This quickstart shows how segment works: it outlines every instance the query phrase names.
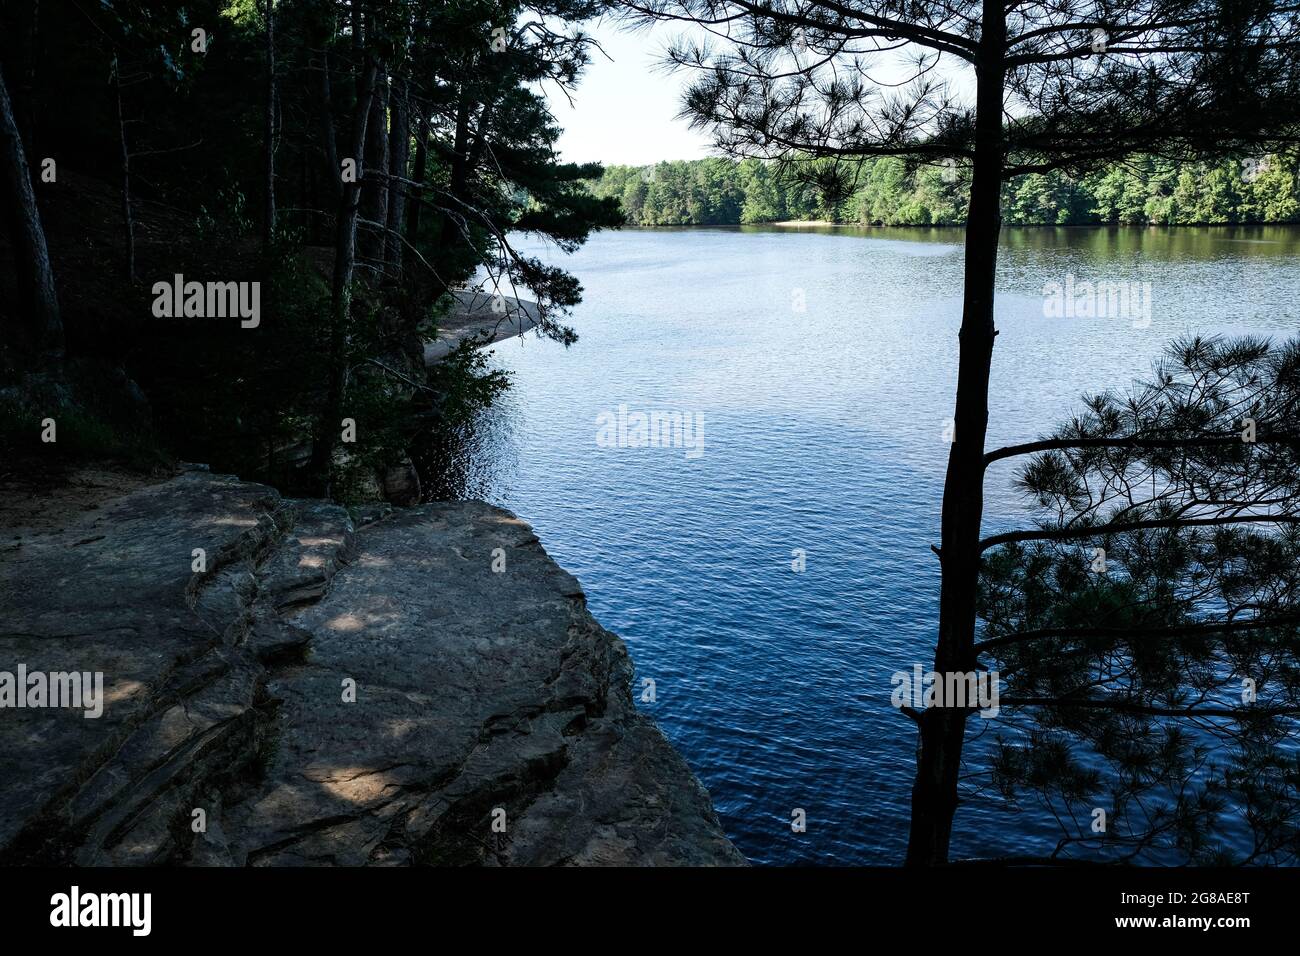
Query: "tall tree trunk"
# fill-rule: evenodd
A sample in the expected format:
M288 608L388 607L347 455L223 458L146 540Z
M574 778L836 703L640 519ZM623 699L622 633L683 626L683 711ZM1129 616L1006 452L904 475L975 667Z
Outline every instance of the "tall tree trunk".
M299 181L299 191L294 205L307 206L311 204L310 208L320 208L317 171L309 161L310 150L306 150L298 152ZM311 217L317 220L321 217Z
M136 279L135 264L134 225L132 209L130 155L127 139L121 92L120 71L120 60L115 52L112 67L112 74L114 97L119 135L121 170L121 202L123 214L125 269L126 276L131 283Z
M479 163L482 159L485 150L489 127L492 119L493 111L493 103L490 101L485 103L480 111L473 143L470 149L466 168L470 170L477 168Z
M360 0L350 0L350 12L351 24L350 43L352 55L352 66L355 89L355 99L358 103L368 93L365 78L368 66L368 61L365 52L363 32L364 26ZM359 163L361 154L356 154Z
M328 380L324 410L315 430L310 469L323 488L323 494L328 497L330 493L329 477L334 450L341 428L342 409L347 375L347 327L350 317L350 295L356 260L356 231L360 200L360 182L363 171L360 160L366 140L374 88L378 73L377 63L372 58L367 65L362 86L364 91L355 106L351 147L352 157L358 159L357 182L342 183L339 212L336 218L336 239L332 283Z
M418 99L411 100L418 113L416 121L416 146L411 180L418 184L411 189L412 202L407 218L407 239L413 243L418 236L422 209L423 185L426 173L428 150L428 123L424 108Z
M409 160L410 131L407 82L400 77L394 79L391 112L392 119L389 141L389 164L388 171L390 175L385 236L385 263L396 277L400 278L402 270L403 250L402 240L405 211L407 169Z
M340 170L334 121L330 57L326 38L323 42L322 63L319 73L319 91L320 127L324 155L326 162L326 182L333 185L336 204L341 194Z
M976 601L980 560L979 541L983 502L984 446L987 427L989 382L995 332L993 311L1003 169L1002 119L1003 115L1005 24L1001 0L985 0L977 77L977 111L972 186L965 240L964 297L955 414L955 432L947 468L942 511L939 630L934 669L938 674L975 671ZM968 711L947 706L926 708L920 718L920 751L912 798L912 817L906 863L913 866L942 864L948 861L952 824L958 801L958 780Z
M267 68L264 141L265 184L262 239L264 252L268 252L273 242L276 223L275 170L275 147L277 92L274 21L274 0L265 0L265 37Z
M385 246L383 228L387 218L388 198L389 138L387 118L388 112L388 85L386 71L381 68L370 102L370 114L366 139L365 158L366 177L362 183L360 206L360 218L365 221L358 246L360 257L382 273Z
M3 178L3 204L7 209L16 262L18 291L27 320L25 331L36 347L43 352L61 355L63 347L63 329L52 268L26 155L2 71L0 71L0 174Z
M447 192L456 199L464 199L468 180L468 144L470 105L468 99L468 92L463 86L459 92L459 102L457 107L451 167ZM449 211L443 213L440 234L440 245L444 255L460 241L464 241L459 226Z
M39 36L40 0L31 0L28 19L25 25L22 52L23 66L18 108L18 126L29 155L37 155L37 132L36 119L39 113L37 98L37 74L39 62Z

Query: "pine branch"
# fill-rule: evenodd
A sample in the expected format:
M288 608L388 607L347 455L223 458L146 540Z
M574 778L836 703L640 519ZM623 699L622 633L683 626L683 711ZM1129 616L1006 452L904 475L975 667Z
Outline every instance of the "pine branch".
M981 540L979 545L981 552L1005 543L1027 541L1056 541L1098 537L1140 530L1219 526L1241 523L1253 523L1270 522L1284 524L1300 524L1300 515L1230 515L1208 518L1188 518L1154 519L1130 522L1121 522L1072 528L1041 529L1033 531L1016 531L994 535Z
M1300 614L1277 618L1256 618L1240 621L1203 622L1173 627L1150 628L1144 627L1065 627L1036 629L1010 634L975 643L974 649L977 654L994 648L1046 639L1063 638L1106 637L1121 638L1137 635L1155 640L1222 633L1257 630L1300 624Z
M1222 708L1216 707L1164 708L1138 704L1120 699L1095 698L1013 697L1001 696L998 701L1001 707L1019 706L1106 709L1118 712L1158 716L1189 718L1212 717L1237 718L1245 717L1300 716L1300 706L1263 708Z
M1210 435L1192 438L1148 439L1135 436L1114 438L1070 438L1048 439L998 448L985 454L984 461L986 467L994 462L1005 458L1051 450L1085 449L1090 448L1126 448L1145 449L1219 447L1251 443L1243 442L1240 432L1227 435ZM1284 434L1280 435L1258 435L1254 444L1300 445L1300 436Z

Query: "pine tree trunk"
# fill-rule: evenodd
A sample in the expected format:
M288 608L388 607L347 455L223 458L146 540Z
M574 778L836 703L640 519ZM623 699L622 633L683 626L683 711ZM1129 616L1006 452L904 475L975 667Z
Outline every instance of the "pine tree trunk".
M268 252L273 242L276 225L275 168L275 144L277 93L274 22L274 0L265 0L265 36L267 67L267 77L264 138L265 184L262 248Z
M327 46L322 53L322 63L319 75L319 84L320 128L326 165L326 182L332 184L336 203L341 192L340 170L334 122L330 57Z
M7 210L17 269L18 291L27 320L24 332L38 350L58 355L63 351L63 330L53 272L26 155L2 71L0 71L0 175L3 179L3 203Z
M412 173L410 178L417 184L423 184L426 173L428 150L428 125L424 110L419 100L415 98L414 103L418 111L416 123L416 146ZM407 240L413 243L417 240L422 213L423 186L418 185L411 188L412 200L407 218Z
M365 166L367 173L361 188L360 217L364 222L360 240L358 244L360 257L382 273L385 243L382 229L387 219L388 197L387 173L389 168L388 103L388 86L386 73L381 71L376 81L377 87L372 94L365 150Z
M342 409L347 376L347 326L350 316L350 294L356 259L356 236L362 169L358 168L357 181L343 183L336 225L335 257L332 280L328 382L324 409L313 436L311 471L322 487L324 496L330 495L329 477L334 449L341 430ZM359 158L364 148L374 88L378 73L377 64L371 59L363 77L363 92L356 105L353 122L352 155Z
M470 108L467 92L462 88L457 109L453 145L453 152L447 192L456 200L464 200L468 179L469 122ZM449 212L443 212L440 234L440 244L444 254L459 242L465 241L458 223Z
M24 24L22 82L19 96L20 104L19 108L18 125L29 155L37 155L37 126L36 121L39 111L37 92L37 74L39 62L39 38L40 0L31 0L28 21Z
M965 243L964 295L955 415L955 435L948 462L942 510L940 619L934 669L939 674L973 671L984 471L983 456L988 417L989 382L995 333L993 312L998 239L1001 225L1000 195L1003 172L1002 137L1005 25L1000 0L985 0L978 78L974 168ZM919 759L912 797L912 818L906 862L912 866L947 863L954 815L958 804L958 780L968 711L947 707L929 707L921 715Z
M407 87L405 80L397 77L394 82L391 106L392 124L389 147L389 190L385 237L385 262L395 277L401 277L403 257L402 237L405 212L407 167L409 159L410 133Z
M114 54L112 70L114 97L119 134L121 170L121 202L123 214L125 273L128 281L134 282L136 277L135 266L134 226L132 209L130 155L127 139L121 92L120 73L120 62L118 56Z
M350 42L352 55L352 65L355 88L355 99L358 103L367 93L367 84L365 78L368 66L364 45L364 26L362 9L359 0L350 0L351 28ZM356 154L359 162L361 154Z

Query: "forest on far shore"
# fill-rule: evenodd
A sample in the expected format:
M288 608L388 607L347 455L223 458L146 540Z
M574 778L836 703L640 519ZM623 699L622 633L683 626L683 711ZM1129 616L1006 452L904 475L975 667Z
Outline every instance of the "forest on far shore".
M969 199L969 171L954 164L909 166L899 157L884 157L849 166L824 159L779 166L756 159L737 161L720 158L663 162L650 166L608 166L592 188L596 196L618 198L630 225L721 225L806 220L873 225L963 225ZM1186 225L1300 222L1300 165L1293 153L1186 164L1146 155L1076 178L1060 170L1021 177L1003 185L1003 222L1012 225Z

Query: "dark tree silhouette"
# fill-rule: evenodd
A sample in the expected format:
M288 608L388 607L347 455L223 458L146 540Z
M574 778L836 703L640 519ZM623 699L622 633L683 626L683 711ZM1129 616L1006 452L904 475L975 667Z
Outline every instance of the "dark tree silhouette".
M276 73L275 7L274 0L264 0L265 6L263 11L266 58L266 101L264 107L264 154L265 172L262 240L264 249L269 249L276 229L275 164L278 95Z
M422 122L414 123L421 147L445 172L445 178L426 177L410 195L416 224L428 223L436 290L443 291L466 279L480 263L487 263L493 287L510 295L515 287L529 291L537 301L541 332L567 344L577 338L562 319L580 298L580 287L569 273L518 252L508 235L520 231L550 238L564 251L576 249L593 230L621 223L617 201L593 197L585 184L601 175L599 165L560 163L554 147L560 131L537 87L547 84L570 93L587 65L593 41L580 27L604 8L598 0L545 0L531 3L482 1L454 5L431 4L418 20L411 60L424 68L410 78L409 97ZM420 207L432 215L429 220L415 212ZM437 45L421 39L437 35Z
M1007 797L1037 796L1062 825L1062 839L1049 858L1157 862L1294 864L1300 856L1300 767L1294 753L1300 690L1300 343L1193 338L1173 344L1148 381L1125 394L1106 393L1088 398L1082 412L1048 439L988 452L986 464L1028 456L1018 481L1042 516L1037 527L986 536L978 609L985 629L974 649L983 666L1000 673L1003 687L998 756L988 778ZM1248 837L1249 853L1232 852L1229 832Z
M339 88L329 76L334 62L351 69L355 78L350 141L338 162L356 161L357 181L343 181L335 227L328 392L313 435L313 472L327 478L354 365L348 330L358 289L371 307L386 309L387 332L404 352L408 372L422 367L421 335L431 306L483 268L501 303L526 293L535 299L539 331L567 344L577 337L560 319L580 300L580 286L568 272L519 253L509 235L522 232L551 238L566 252L577 248L593 230L620 222L616 201L592 197L585 182L600 176L600 167L560 163L554 147L560 131L536 85L547 82L572 89L587 62L591 42L578 25L602 9L593 0L552 0L530 3L479 0L453 5L425 1L392 6L354 2L334 12L312 8L305 31L318 35L331 24L347 24L347 37L331 37L319 60L318 100L309 112L324 116L326 152L333 137L337 104L323 99ZM518 321L510 305L502 306L503 321Z
M22 309L28 318L23 331L36 348L44 352L61 353L63 344L63 330L53 272L33 186L28 160L2 70L0 70L0 176L3 180L3 192L7 223L13 242Z
M602 169L563 163L555 148L560 132L540 87L575 88L593 45L581 25L604 10L599 0L401 0L200 0L182 5L145 0L90 4L50 0L40 5L40 32L28 4L9 4L0 11L0 53L15 101L3 116L0 163L24 303L7 319L3 376L20 379L36 339L58 340L58 290L75 356L116 366L159 397L159 425L192 453L247 471L250 447L257 465L303 491L330 492L339 465L380 474L414 437L442 426L430 410L485 401L500 385L478 362L454 363L429 378L424 347L459 309L454 294L486 277L508 325L536 316L542 334L573 342L565 317L582 293L574 276L515 248L521 231L573 250L594 230L620 222L616 201L592 197L587 185ZM220 324L153 320L142 283L183 273L191 280L260 281L266 322L237 338ZM27 117L39 119L41 141L69 175L47 191L35 180ZM341 418L356 416L369 409L360 447L338 456ZM35 198L49 195L52 257L43 247ZM77 260L106 252L123 263L117 275ZM50 261L74 263L67 290L56 288ZM120 427L136 429L140 396L131 393ZM39 398L20 402L24 435ZM105 220L102 184L120 193ZM33 64L48 57L61 66L35 74Z
M989 0L625 0L617 4L635 21L685 21L708 32L706 41L682 40L668 54L672 65L699 73L686 95L685 112L696 125L716 131L716 144L728 155L764 157L788 165L808 162L809 175L826 193L841 194L850 187L857 159L893 154L920 163L956 162L970 169L960 350L952 443L942 506L940 613L933 669L941 674L974 670L989 381L995 337L994 298L1002 184L1012 177L1059 168L1076 174L1136 152L1186 159L1265 150L1296 138L1300 106L1300 6L1261 0L1082 0L1049 3ZM916 865L944 863L948 854L969 710L935 707L917 715L920 737L907 862ZM963 94L958 78L967 79L971 95Z

